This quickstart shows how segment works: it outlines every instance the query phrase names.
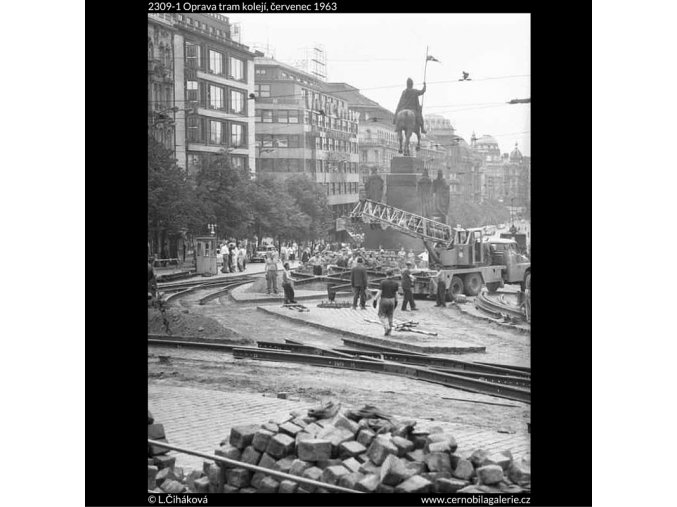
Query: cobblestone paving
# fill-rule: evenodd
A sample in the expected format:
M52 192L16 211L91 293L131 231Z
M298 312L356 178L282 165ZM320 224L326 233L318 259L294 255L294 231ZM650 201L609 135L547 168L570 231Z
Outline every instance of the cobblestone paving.
M157 423L163 424L168 441L176 445L211 454L218 446L219 442L228 436L231 427L241 424L263 423L271 419L275 420L285 418L291 410L308 408L308 404L295 401L264 397L259 395L183 387L150 381L148 385L148 406ZM508 434L486 429L441 421L418 420L417 425L424 429L439 426L453 434L459 446L458 453L465 455L480 447L490 451L510 450L516 458L530 452L530 435L523 433ZM177 466L201 468L204 459L184 454L171 452L177 459ZM404 414L401 418L412 418Z

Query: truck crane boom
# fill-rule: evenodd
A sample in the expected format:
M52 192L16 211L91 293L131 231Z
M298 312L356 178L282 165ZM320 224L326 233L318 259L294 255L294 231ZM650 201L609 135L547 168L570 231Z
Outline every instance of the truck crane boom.
M454 242L455 229L450 226L401 209L368 199L360 200L350 214L350 218L354 221L361 220L366 223L379 223L397 230L405 234L425 240L440 243L447 247Z

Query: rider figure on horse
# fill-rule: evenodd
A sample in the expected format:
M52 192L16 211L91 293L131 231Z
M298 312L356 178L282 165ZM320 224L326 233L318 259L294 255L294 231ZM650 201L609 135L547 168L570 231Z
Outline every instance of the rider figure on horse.
M407 80L407 88L403 91L394 116L393 122L395 125L397 114L402 110L408 109L415 112L417 126L420 130L421 133L426 133L422 116L421 107L419 103L418 97L426 92L426 85L424 82L422 90L417 90L413 88L413 80L409 77Z

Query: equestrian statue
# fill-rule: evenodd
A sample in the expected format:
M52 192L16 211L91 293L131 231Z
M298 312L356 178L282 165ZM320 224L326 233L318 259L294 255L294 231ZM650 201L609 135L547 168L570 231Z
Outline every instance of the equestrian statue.
M416 151L420 151L420 133L426 133L422 115L422 108L417 97L424 94L426 90L426 85L424 81L422 90L413 89L413 79L407 78L407 88L403 91L397 107L393 121L395 125L395 129L398 135L399 145L398 153L410 156L409 144L412 133L416 133L417 139ZM404 149L403 146L403 132L404 134Z

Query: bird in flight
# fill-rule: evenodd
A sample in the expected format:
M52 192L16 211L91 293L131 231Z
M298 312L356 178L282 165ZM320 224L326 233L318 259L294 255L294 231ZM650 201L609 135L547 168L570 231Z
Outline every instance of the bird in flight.
M462 74L463 77L457 81L467 81L471 80L471 79L468 72L463 71Z

